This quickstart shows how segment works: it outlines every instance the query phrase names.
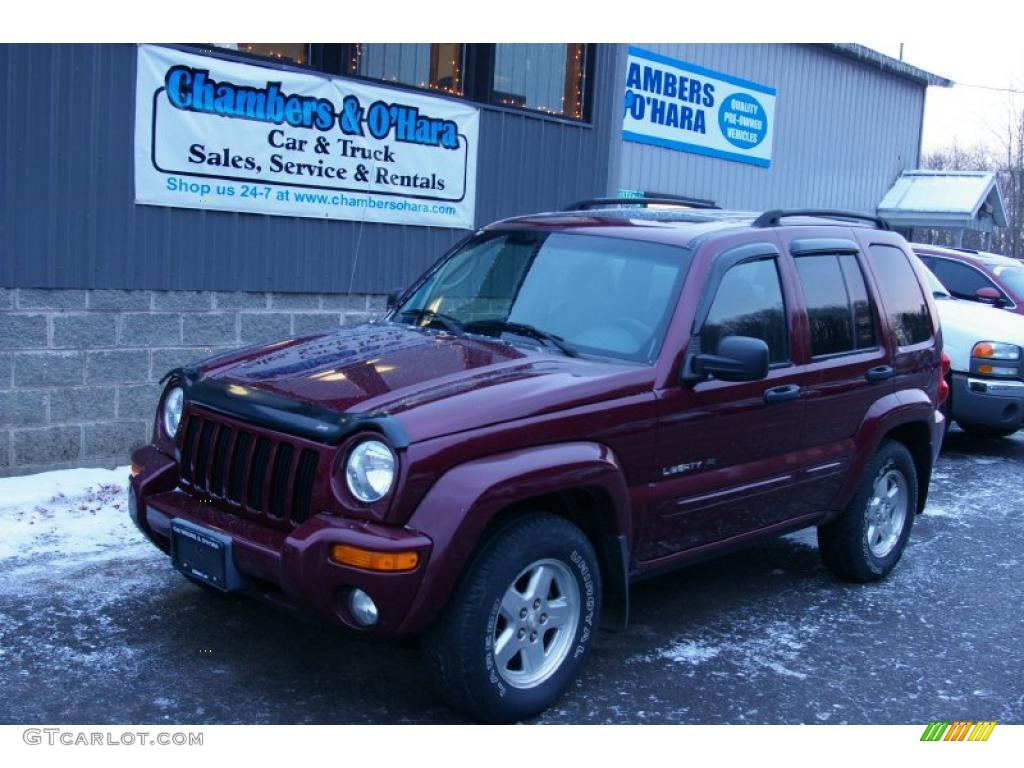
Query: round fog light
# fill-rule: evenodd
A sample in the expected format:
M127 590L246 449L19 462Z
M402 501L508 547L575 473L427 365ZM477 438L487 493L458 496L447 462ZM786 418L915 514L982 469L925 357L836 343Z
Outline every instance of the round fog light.
M359 589L353 589L349 598L349 609L354 619L361 625L365 627L369 627L375 625L378 620L378 610L376 604L368 594Z

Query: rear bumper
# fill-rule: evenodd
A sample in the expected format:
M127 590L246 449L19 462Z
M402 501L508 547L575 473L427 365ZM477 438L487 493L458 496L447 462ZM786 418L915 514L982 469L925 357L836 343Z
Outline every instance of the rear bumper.
M1024 382L1012 380L1000 380L986 379L954 372L952 391L952 413L955 420L998 429L1015 430L1024 425Z
M429 563L432 543L426 535L406 529L320 514L291 530L275 529L224 510L214 504L201 501L178 489L177 463L150 445L136 451L131 459L142 470L131 479L132 503L130 507L134 523L163 552L170 552L170 521L177 517L231 536L236 569L250 582L245 592L290 612L315 614L362 634L378 636L400 635L403 625L411 623L409 613ZM330 549L338 543L382 551L418 551L420 563L412 571L392 573L366 571L337 563L329 558ZM360 588L372 597L378 608L379 622L370 629L359 626L346 608L351 589Z

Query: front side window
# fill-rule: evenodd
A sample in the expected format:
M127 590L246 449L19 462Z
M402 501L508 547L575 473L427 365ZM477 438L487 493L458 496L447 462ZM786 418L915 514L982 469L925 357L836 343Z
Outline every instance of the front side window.
M926 341L932 336L932 320L929 309L917 277L906 255L901 249L894 246L875 244L868 249L868 258L878 286L885 313L899 346L907 346Z
M524 108L582 120L586 45L581 43L569 44L499 44L495 48L492 100L499 105Z
M782 291L775 259L761 259L740 264L731 268L722 279L701 333L701 351L714 354L722 338L729 336L745 336L764 340L768 345L770 362L774 364L789 361L788 335Z
M355 43L350 48L350 59L347 63L348 74L397 83L457 95L463 95L463 44L457 43L410 44L400 43Z
M810 327L812 356L816 357L844 353L876 346L875 327L864 279L854 254L822 254L796 257L796 264L805 299Z
M994 289L1003 294L993 282L980 271L972 267L950 259L934 258L931 265L933 272L955 298L977 301L976 293L980 289L986 287Z
M691 251L678 247L613 238L561 233L517 232L484 235L469 242L434 271L393 316L398 321L417 325L439 324L457 332L514 338L525 327L556 336L577 352L637 362L652 362L657 355L691 259Z

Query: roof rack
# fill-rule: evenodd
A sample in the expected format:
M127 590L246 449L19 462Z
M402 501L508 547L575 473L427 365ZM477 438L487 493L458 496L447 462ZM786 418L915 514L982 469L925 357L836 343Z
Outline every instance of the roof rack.
M804 209L788 209L786 210L770 210L763 213L754 220L751 226L761 228L778 226L781 219L795 217L809 217L870 222L879 229L886 230L892 229L887 222L881 218L861 213L838 210Z
M643 195L634 197L606 197L589 199L577 202L564 209L566 211L582 211L600 207L610 207L620 205L638 205L646 207L653 205L662 205L698 209L719 209L720 207L712 200L665 194L644 193Z

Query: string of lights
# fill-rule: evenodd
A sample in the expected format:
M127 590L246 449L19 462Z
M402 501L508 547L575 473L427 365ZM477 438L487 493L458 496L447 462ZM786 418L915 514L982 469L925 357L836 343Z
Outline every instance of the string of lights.
M460 97L464 95L463 83L464 45L455 43L411 44L370 44L356 43L349 46L350 55L347 64L347 73L388 82L403 83L428 90ZM558 97L558 107L540 103L530 103L531 96L503 93L496 88L493 102L502 106L527 109L554 116L564 116L582 119L585 84L585 43L565 44L566 52L564 79L566 86ZM237 43L237 49L244 52L299 64L308 64L308 44ZM409 78L396 70L396 63L388 59L388 50L396 46L416 49L413 55L418 62L414 68L421 71L426 68L426 77ZM367 50L371 45L375 50L371 63Z
M297 64L307 64L307 44L300 43L292 44L280 44L242 43L238 43L238 49L243 52L255 54L283 61L291 61ZM279 49L274 46L284 46Z

